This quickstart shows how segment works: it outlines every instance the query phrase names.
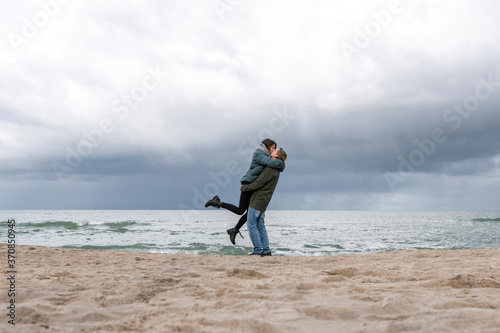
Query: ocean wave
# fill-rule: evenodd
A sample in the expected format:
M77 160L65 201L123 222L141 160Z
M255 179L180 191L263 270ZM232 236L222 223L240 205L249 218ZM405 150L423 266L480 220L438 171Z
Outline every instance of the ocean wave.
M128 227L131 227L139 224L135 221L121 221L119 222L111 222L103 223L102 225L108 228L109 231L114 232L121 233L125 233L131 231Z
M471 220L473 221L471 222L500 222L500 218L475 218Z
M121 251L142 252L147 252L152 249L157 248L157 245L155 244L135 243L137 244L125 245L65 245L61 247L66 248L71 248L91 250L117 250Z
M20 224L21 229L22 228L36 229L47 228L57 228L69 230L76 230L80 228L84 228L88 226L90 224L87 222L79 223L71 221L45 221L43 222L37 223L33 222L29 222Z
M167 247L165 252L170 253L187 253L208 255L209 254L234 255L243 255L247 254L251 252L251 248L249 247L227 245L217 244L212 244L196 242L194 243L190 243L184 246L179 246Z
M70 230L72 231L84 229L89 230L96 230L104 228L108 231L112 232L123 233L130 231L130 229L128 228L138 225L139 223L135 221L131 221L127 221L109 222L98 224L100 223L91 223L87 221L83 222L67 221L52 221L34 222L30 222L19 224L22 232L34 231L37 232L41 231L45 229L55 229Z
M108 222L101 224L111 229L116 229L128 227L133 226L139 224L135 221L129 220L125 221L113 222Z
M309 249L317 249L332 248L342 250L344 249L344 247L338 244L319 244L315 243L317 244L306 244L305 243L304 248Z
M161 245L157 244L135 243L137 244L125 245L64 245L63 248L70 248L92 250L112 250L132 252L170 253L183 253L205 255L245 255L251 253L251 248L249 247L227 245L199 243L192 243L184 245L177 244Z
M286 220L286 226L276 222L277 227L268 227L273 255L309 256L380 252L421 248L438 249L500 247L500 212L422 212L396 213L384 212L374 216L375 212L321 212L321 218L313 216L319 212L282 211L284 218L276 221ZM252 242L244 231L244 239L238 237L236 247L231 244L225 230L234 223L234 217L215 211L193 211L191 220L205 221L203 225L191 222L184 222L183 212L171 211L46 211L20 212L16 222L16 233L20 234L19 241L26 245L65 246L74 248L131 251L140 252L233 255L246 255L252 252Z

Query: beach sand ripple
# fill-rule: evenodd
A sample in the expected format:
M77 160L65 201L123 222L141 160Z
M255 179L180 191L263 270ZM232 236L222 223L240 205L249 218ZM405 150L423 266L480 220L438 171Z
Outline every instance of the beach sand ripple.
M16 325L14 331L4 315L0 327L2 332L272 332L500 332L500 249L462 250L449 251L421 250L338 256L308 257L272 257L166 254L51 248L36 246L17 246L16 303ZM0 302L5 305L9 300L5 289L0 295ZM6 246L2 243L0 257L6 258Z

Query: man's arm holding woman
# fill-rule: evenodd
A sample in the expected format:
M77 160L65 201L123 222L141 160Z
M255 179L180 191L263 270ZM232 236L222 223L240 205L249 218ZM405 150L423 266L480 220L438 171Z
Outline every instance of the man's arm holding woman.
M253 182L249 184L242 185L241 187L241 191L244 192L252 191L256 191L262 188L267 183L272 180L274 176L275 177L272 173L270 169L264 169L257 179Z

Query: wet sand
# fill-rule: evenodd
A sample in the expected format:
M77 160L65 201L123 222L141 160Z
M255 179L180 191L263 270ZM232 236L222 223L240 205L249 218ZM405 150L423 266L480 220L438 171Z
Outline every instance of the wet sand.
M416 250L384 253L315 257L266 257L138 253L113 251L64 249L35 246L16 246L16 326L8 325L8 274L4 272L4 291L0 292L2 308L0 331L7 332L262 332L500 332L500 249L442 251L430 250ZM7 244L1 244L0 257L7 266Z

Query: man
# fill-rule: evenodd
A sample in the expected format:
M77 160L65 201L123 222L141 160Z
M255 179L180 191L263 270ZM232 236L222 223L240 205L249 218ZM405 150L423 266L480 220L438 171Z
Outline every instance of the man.
M269 247L269 241L264 219L265 217L265 212L270 202L280 176L280 171L277 170L270 167L265 167L264 169L256 180L250 184L242 185L241 192L255 191L251 197L248 210L247 223L250 237L254 246L254 250L250 255L271 256L271 251ZM281 147L271 153L271 159L281 159L284 163L287 158L286 152Z

